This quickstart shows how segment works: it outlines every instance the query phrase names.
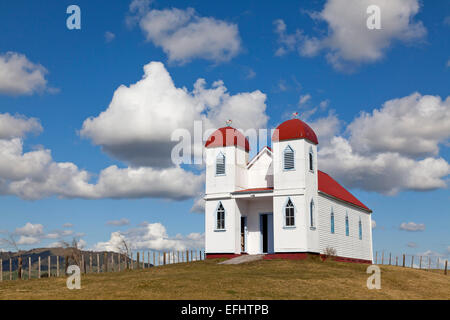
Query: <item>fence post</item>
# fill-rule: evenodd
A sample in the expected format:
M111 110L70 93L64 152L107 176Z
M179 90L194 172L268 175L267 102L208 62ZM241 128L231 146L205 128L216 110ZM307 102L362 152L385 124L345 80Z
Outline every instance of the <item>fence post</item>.
M403 256L403 261L402 266L405 267L405 260L406 258L404 253Z
M112 253L111 256L111 268L112 272L115 272L115 264L114 257L114 253Z
M445 263L444 274L447 275L447 270L448 260L446 260Z
M136 255L137 269L140 269L140 253L138 252L137 251Z
M135 269L134 268L134 263L133 256L133 252L131 252L131 260L130 262L131 270Z
M145 269L145 253L143 250L142 255L142 269Z
M166 265L166 252L163 252L163 265Z
M156 266L156 254L154 250L153 253L153 265Z
M83 273L84 272L85 274L85 261L83 253L81 256L81 260L80 265L81 263L80 267L81 271L80 269L81 272L79 273Z
M12 260L10 257L9 262L9 277L11 281L12 279Z
M97 273L101 272L100 271L100 262L99 255L97 252Z
M189 252L190 251L186 250L186 262L189 262Z
M419 265L419 269L421 269L422 263L422 256L420 256Z
M383 266L384 262L384 250L382 253L382 263L381 263Z
M391 252L389 255L389 265L391 265L392 261L391 256L392 258Z
M412 255L411 262L411 268L414 268L414 255Z
M18 279L21 280L22 278L22 257L18 257Z
M59 277L60 275L60 271L59 260L59 256L55 257L57 258L56 265L57 263L57 267L56 276Z
M430 256L428 256L428 270L430 270L431 264Z
M92 273L93 271L92 253L90 253L89 258L89 272Z
M0 281L3 281L3 259L0 259Z
M396 266L398 266L398 256L396 256Z
M439 269L440 267L440 261L438 256L437 259L436 268Z
M152 267L151 266L151 260L150 251L147 252L148 256L147 258L148 262L148 268Z
M48 256L48 276L50 279L51 275L51 256Z
M106 251L104 254L103 264L104 262L104 272L108 272L108 255Z
M41 276L41 258L39 255L38 260L38 277L40 280Z
M190 253L191 261L194 261L193 250L191 250Z

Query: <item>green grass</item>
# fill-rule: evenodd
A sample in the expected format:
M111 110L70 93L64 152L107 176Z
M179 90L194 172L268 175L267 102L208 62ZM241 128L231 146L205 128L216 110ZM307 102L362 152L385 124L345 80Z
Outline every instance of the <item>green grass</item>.
M124 272L92 274L82 275L81 290L67 290L65 277L20 281L4 281L0 283L0 299L450 299L450 276L443 275L443 271L429 271L390 266L381 266L381 290L368 290L366 286L368 275L366 271L367 265L329 261L323 262L319 259L310 258L306 260L265 260L239 265L219 265L217 260L210 260L170 265L141 270L129 270Z

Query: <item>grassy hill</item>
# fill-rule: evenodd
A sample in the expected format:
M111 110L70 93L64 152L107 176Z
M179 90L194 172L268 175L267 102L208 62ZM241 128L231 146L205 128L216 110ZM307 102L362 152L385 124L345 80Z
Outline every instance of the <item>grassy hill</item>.
M366 286L368 275L366 271L367 265L328 261L324 262L314 258L298 261L288 260L265 260L239 265L219 265L217 260L211 260L177 264L118 273L90 274L82 276L81 290L67 290L66 285L66 277L20 281L0 281L0 299L450 299L450 275L444 275L442 271L429 271L391 266L381 266L381 290L368 290Z

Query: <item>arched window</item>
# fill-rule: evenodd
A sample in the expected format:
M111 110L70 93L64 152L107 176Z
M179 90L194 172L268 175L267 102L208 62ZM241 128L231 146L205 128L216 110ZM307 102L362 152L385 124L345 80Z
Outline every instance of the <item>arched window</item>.
M289 146L287 146L284 151L284 170L292 170L295 168L294 157L294 150Z
M219 230L224 230L225 228L225 210L221 202L220 202L216 212L216 229Z
M346 236L349 236L349 219L348 214L346 214L345 219L345 226Z
M331 233L334 234L335 232L335 220L333 208L332 207L330 217Z
M314 171L314 159L313 150L314 149L310 148L309 155L309 169L310 171Z
M221 152L220 152L217 157L216 160L216 175L225 175L225 155Z
M295 214L294 216L295 211L294 206L290 198L286 204L285 209L285 226L290 227L295 226Z
M360 217L359 220L359 239L362 240L362 222Z
M310 205L310 227L315 227L314 210L315 209L314 202L315 201L311 200Z

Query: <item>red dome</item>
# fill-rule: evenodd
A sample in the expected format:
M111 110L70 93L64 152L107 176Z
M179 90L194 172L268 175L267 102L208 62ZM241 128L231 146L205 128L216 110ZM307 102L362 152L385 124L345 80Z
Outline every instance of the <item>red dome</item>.
M318 141L317 137L314 131L304 122L298 119L292 119L284 122L278 126L272 137L272 141L279 141L297 139L306 139L313 143L317 145Z
M205 144L205 147L212 147L233 146L237 146L243 148L247 152L250 150L249 143L246 137L238 130L229 126L228 127L224 127L217 130L209 137Z

